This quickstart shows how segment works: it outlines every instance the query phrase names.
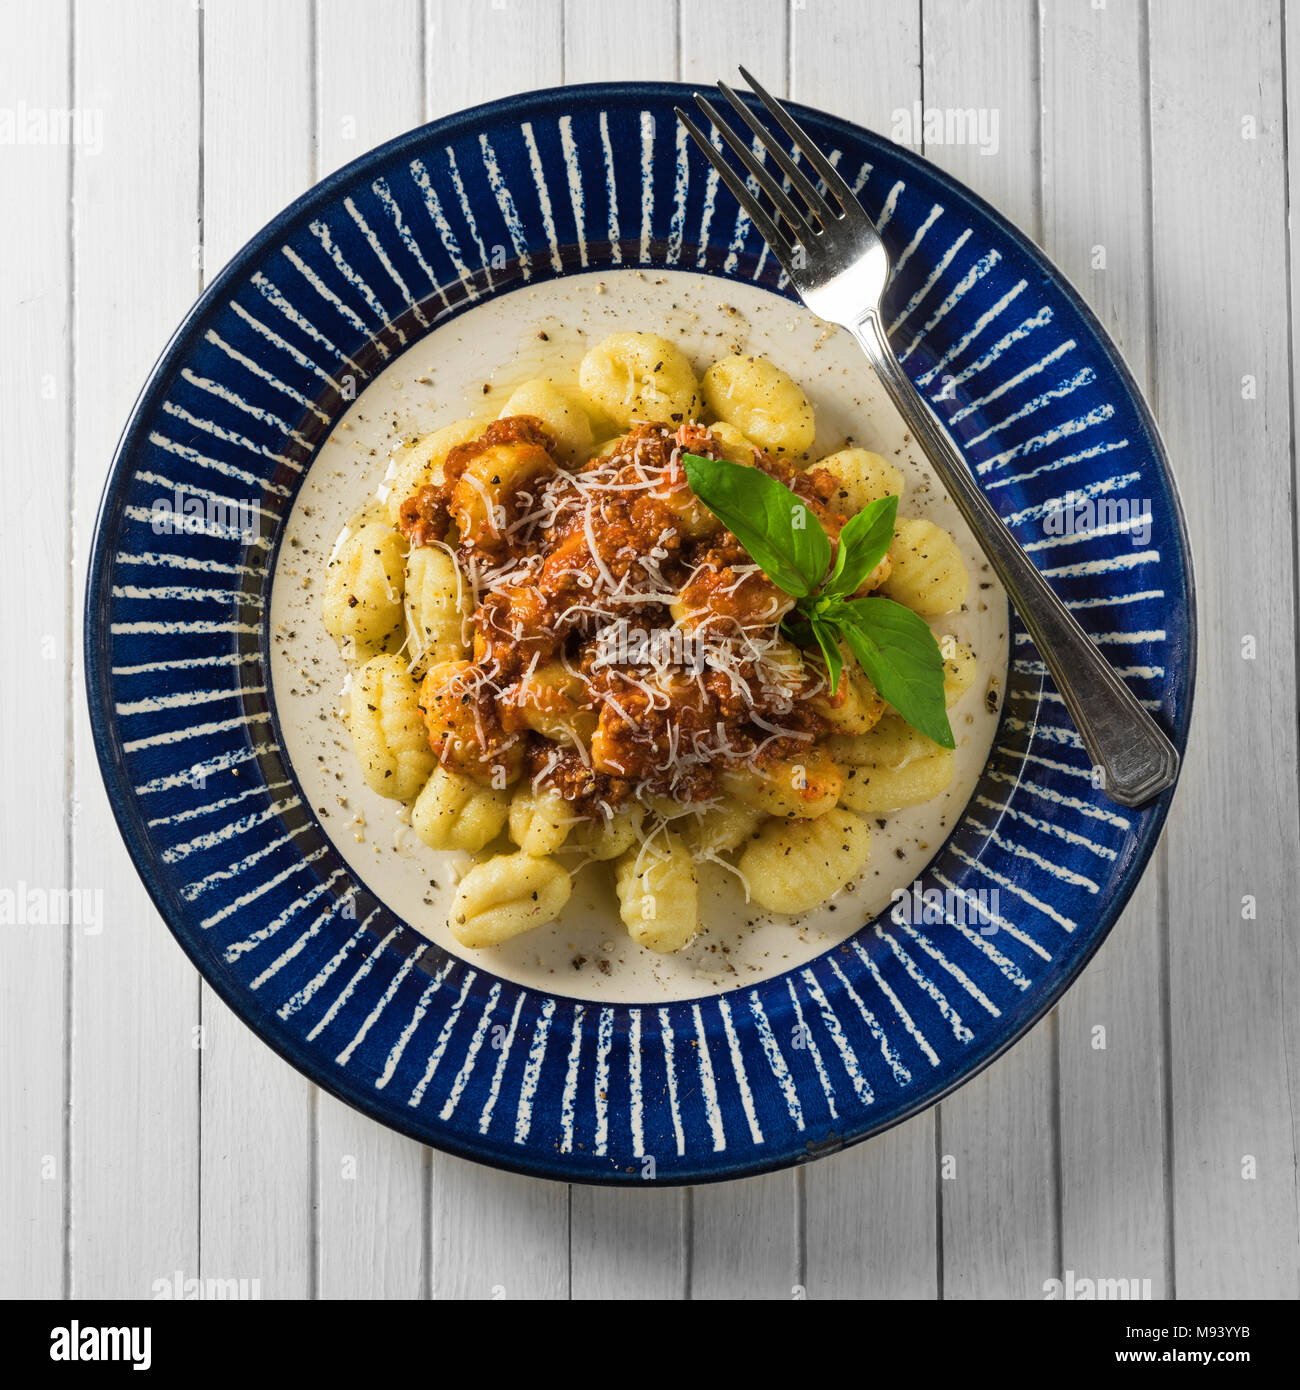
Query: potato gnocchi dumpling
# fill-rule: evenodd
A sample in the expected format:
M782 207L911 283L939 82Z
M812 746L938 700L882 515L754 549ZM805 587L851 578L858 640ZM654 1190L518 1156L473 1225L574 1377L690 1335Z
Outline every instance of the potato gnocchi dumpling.
M326 571L323 610L325 630L350 654L362 660L377 653L399 636L402 623L405 574L405 544L400 534L377 522L362 525L342 540Z
M596 730L597 712L586 703L585 685L580 676L556 659L538 666L525 673L516 684L511 705L514 717L538 734L557 742L579 742L589 747Z
M450 660L430 667L419 686L418 706L425 723L428 743L443 765L451 767L483 785L499 788L514 784L522 771L523 747L519 738L504 731L488 738L479 703L481 688L473 663L467 660Z
M789 375L764 356L731 356L717 361L706 371L702 383L705 406L717 418L731 425L771 454L801 455L811 447L815 436L815 422L812 408L800 387Z
M754 464L754 456L759 447L749 439L734 425L724 420L717 420L709 425L709 430L720 447L720 456L731 462L747 466Z
M380 795L403 802L414 798L432 774L435 762L419 707L417 688L400 656L380 655L367 662L353 674L347 719L354 750L367 784Z
M621 447L623 442L623 435L618 435L606 440L598 446L592 454L589 463L594 463L607 459Z
M888 554L893 567L881 590L884 595L914 610L924 617L934 617L960 608L968 596L969 578L956 541L948 531L927 520L900 518L896 524L894 541Z
M870 815L902 809L929 801L946 789L952 778L955 765L955 752L936 746L933 751L896 768L867 765L849 768L841 799L843 805L861 814Z
M584 821L574 826L570 834L569 843L593 860L604 861L615 859L629 849L636 840L645 814L644 809L637 804L620 808L607 818L603 817Z
M633 939L650 950L667 953L680 950L688 944L698 929L698 888L690 853L681 837L672 831L667 831L640 849L630 850L616 862L615 875L621 917Z
M534 379L524 383L514 390L501 413L501 419L517 416L530 416L538 419L555 441L559 458L566 463L577 463L592 453L593 433L590 418L574 394L548 380Z
M739 870L750 886L751 897L768 910L793 915L807 912L840 890L869 861L870 833L867 823L849 811L834 809L813 820L785 822L772 821L759 830L740 857Z
M841 450L822 459L816 466L831 472L839 485L833 500L846 515L854 515L874 502L892 495L902 498L905 485L901 471L878 453L856 447Z
M453 491L451 515L462 542L486 550L495 549L505 539L514 504L522 494L532 497L543 478L554 470L554 463L549 453L540 445L529 442L495 444L476 455L463 469Z
M461 944L476 950L491 947L557 918L570 897L572 884L568 872L553 858L535 857L522 850L509 854L496 855L470 868L458 885L449 918L450 931Z
M854 737L832 739L828 745L828 755L841 764L855 765L872 764L889 767L898 767L939 747L936 743L907 723L895 711L888 710L867 734Z
M470 593L453 558L447 551L436 546L412 547L406 562L404 592L405 614L413 673L421 677L430 665L464 657L466 653L464 636L471 610Z
M636 421L663 421L677 425L696 419L700 413L698 387L693 368L683 352L665 339L652 333L622 332L611 335L587 351L580 363L579 380L582 391L606 417L625 430Z
M940 650L944 660L944 688L946 705L951 708L974 683L978 669L978 663L970 648L952 636L945 636L940 639Z
M728 800L709 810L703 816L687 820L684 837L689 849L695 854L702 856L730 853L751 837L766 818L766 812L738 800Z
M692 541L721 533L724 528L715 516L693 493L683 478L679 485L664 491L663 501L673 515L674 529Z
M451 449L478 437L488 422L485 418L471 417L453 423L397 446L391 455L384 485L384 504L389 521L395 528L398 524L401 505L413 492L439 478L442 465Z
M845 645L841 648L844 664L836 692L832 696L828 687L813 698L812 704L828 722L835 733L852 736L867 733L879 722L887 707Z
M486 951L558 917L580 872L613 878L620 918L633 942L660 954L686 949L702 930L697 863L732 871L757 907L790 917L810 911L851 883L870 859L868 820L940 795L953 776L954 758L887 706L846 643L835 695L821 653L790 641L781 623L793 604L688 486L680 454L701 451L762 472L809 499L833 538L865 506L905 490L899 467L861 446L840 449L806 468L817 430L813 409L800 385L766 356L733 354L712 363L702 377L677 345L654 333L618 331L589 347L575 373L535 377L513 388L498 419L467 417L396 446L376 498L338 541L323 583L322 620L350 666L343 717L367 786L407 807L417 846L471 857L457 885L447 927L465 948ZM928 619L962 608L970 583L954 537L928 519L899 519L891 550L857 592L879 591ZM952 706L976 683L980 663L954 634L941 637L945 701ZM634 633L667 646L628 647Z
M890 711L871 732L852 741L852 746L839 750L847 766L840 803L862 815L902 809L931 799L949 786L955 765L955 754L929 739Z
M547 856L555 853L567 838L573 819L567 805L559 795L549 790L537 792L526 782L521 782L510 800L509 817L510 837L522 851L535 857Z
M431 849L477 852L498 836L506 825L510 802L509 792L486 787L438 764L417 798L411 810L411 823L417 835Z
M806 819L814 819L836 806L843 783L843 773L830 758L816 750L810 750L808 756L800 760L775 760L762 769L745 769L725 772L722 779L725 788L735 798L772 816Z

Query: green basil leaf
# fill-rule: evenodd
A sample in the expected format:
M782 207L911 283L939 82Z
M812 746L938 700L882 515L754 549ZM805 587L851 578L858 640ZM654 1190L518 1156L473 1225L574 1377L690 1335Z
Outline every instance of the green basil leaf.
M810 624L813 635L822 652L830 681L830 695L835 697L843 666L843 660L839 645L839 629L835 623L819 618L813 618Z
M944 748L955 748L955 741L947 716L943 682L943 658L937 641L928 625L914 611L880 596L838 603L830 615L839 623L846 641L881 697L908 723Z
M854 593L878 565L888 550L893 538L899 497L889 496L873 502L849 520L841 531L832 575L823 592L828 596L846 596Z
M736 538L776 586L797 599L809 595L822 583L831 560L830 543L818 518L797 495L760 469L685 453L682 459L688 482L693 492Z

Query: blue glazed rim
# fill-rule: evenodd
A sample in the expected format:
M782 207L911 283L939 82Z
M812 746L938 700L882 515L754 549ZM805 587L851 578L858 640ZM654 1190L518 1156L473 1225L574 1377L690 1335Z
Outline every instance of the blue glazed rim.
M412 131L359 158L307 192L259 232L217 276L180 325L150 375L120 441L101 503L87 585L85 651L92 730L111 802L129 850L156 906L184 949L220 997L283 1057L332 1094L412 1137L461 1156L532 1175L587 1182L625 1183L646 1180L626 1165L585 1163L572 1148L562 1160L554 1156L555 1145L539 1140L516 1146L483 1143L453 1127L432 1125L425 1116L411 1117L358 1076L329 1068L320 1051L278 1025L267 1005L220 965L210 940L195 924L195 913L177 898L176 885L159 863L157 836L150 834L128 768L115 704L110 651L115 600L112 583L113 550L138 459L143 456L150 427L182 364L191 359L199 336L227 296L245 286L250 271L265 263L282 236L303 228L312 214L337 208L337 196L366 189L372 177L413 156L488 132L495 138L513 122L540 122L546 118L608 112L622 119L646 110L662 116L694 88L675 83L599 84L555 89L490 103ZM1098 350L1137 435L1139 453L1160 470L1162 520L1169 543L1162 548L1162 583L1175 595L1169 624L1174 631L1170 664L1178 669L1177 689L1161 692L1174 706L1169 728L1180 750L1185 747L1194 680L1196 635L1191 564L1180 506L1157 429L1123 361L1086 305L1043 255L982 200L916 156L833 117L798 106L799 115L820 138L836 141L846 151L868 149L882 167L905 171L910 188L943 195L944 206L1005 247L1040 278L1042 291L1058 297L1075 317L1086 351ZM1139 831L1124 845L1122 877L1110 889L1096 916L1084 924L1083 945L1008 1028L990 1029L944 1076L888 1109L818 1121L813 1133L801 1144L782 1139L767 1148L739 1145L710 1152L699 1140L709 1128L692 1119L690 1151L653 1178L660 1183L690 1183L741 1177L807 1160L871 1136L938 1101L1009 1048L1053 1006L1106 938L1153 851L1172 796L1172 790L1141 814ZM689 1046L692 1009L699 1041L712 1069L709 1084L718 1085L735 1024L729 1008L704 1027L700 1006L717 1006L719 998L740 1006L744 990L722 995L622 1012L639 1015L666 1017L663 1032ZM562 1010L597 1015L597 1086L602 1056L607 1068L625 1039L626 1020L613 1017L620 1011L557 994L542 997L542 1008L532 1019L535 1038L542 1021ZM1018 694L1033 706L1021 735L1029 744L1037 737L1044 685L1030 681ZM789 981L791 999L796 998L793 978L831 961L830 969L844 979L833 958L848 946L827 953L809 966L763 982L764 991ZM718 1102L726 1130L746 1124L736 1096ZM734 203L719 189L717 221L728 228L734 220ZM828 1061L834 1065L834 1027L818 1033ZM915 289L918 271L929 263L915 256L911 278L900 283L899 293ZM585 1056L590 1037L577 1022L574 1057ZM610 1098L602 1118L607 1127L626 1118ZM971 428L952 427L962 443L987 418L976 411ZM883 967L890 962L874 944L863 956ZM769 1103L774 1077L779 1091L788 1092L774 1070L764 1082ZM1005 815L993 814L989 828L995 837L1006 823ZM450 962L447 979L477 973ZM770 1102L753 1123L766 1122L780 1109ZM746 1071L738 1063L734 1079L747 1097ZM807 1024L795 1001L800 1027L810 1030L817 1021L810 1007ZM1005 734L1013 692L1008 689L999 744ZM824 973L815 985L823 994L835 984ZM960 835L959 828L936 856L936 864ZM846 1072L846 1094L861 1080ZM530 252L544 257L545 246L529 242ZM753 251L742 251L741 264L752 265ZM476 1001L492 980L488 976L474 993ZM742 1040L751 1044L749 1064L757 1054L749 1033ZM484 1022L495 1013L495 1001L482 1014ZM271 551L267 571L274 569L275 550ZM788 1067L785 1078L799 1091ZM703 269L719 273L712 262Z

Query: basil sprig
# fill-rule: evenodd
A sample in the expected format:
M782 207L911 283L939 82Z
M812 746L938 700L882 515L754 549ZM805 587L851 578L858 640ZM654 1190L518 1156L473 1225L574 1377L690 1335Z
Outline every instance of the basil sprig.
M773 583L797 601L783 628L797 645L820 648L835 695L844 665L839 643L845 642L882 698L909 724L946 749L956 745L946 713L942 655L932 631L919 614L882 596L852 597L884 557L893 539L898 497L878 499L848 521L841 531L832 566L831 544L815 514L795 493L757 468L687 453L682 460L692 492L736 537Z
M797 599L809 596L820 583L831 561L831 545L817 517L800 498L769 475L757 469L687 454L683 456L688 481L697 498L732 532L774 584Z

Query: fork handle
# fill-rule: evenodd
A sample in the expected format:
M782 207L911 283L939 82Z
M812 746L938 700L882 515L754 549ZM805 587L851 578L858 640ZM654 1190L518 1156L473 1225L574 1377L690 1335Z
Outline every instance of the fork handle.
M1138 807L1175 784L1180 758L1172 743L1100 652L992 507L953 442L899 363L877 313L873 312L852 325L850 329L976 537L1034 641L1094 763L1103 773L1102 789L1109 798L1128 807Z

